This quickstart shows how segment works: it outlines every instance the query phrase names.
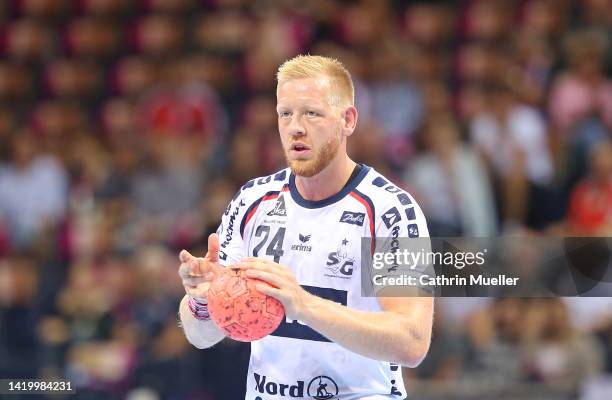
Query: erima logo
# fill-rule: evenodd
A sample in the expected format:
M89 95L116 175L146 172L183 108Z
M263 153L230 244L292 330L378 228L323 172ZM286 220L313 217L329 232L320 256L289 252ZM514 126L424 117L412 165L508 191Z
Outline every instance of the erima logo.
M278 383L268 380L267 376L254 373L255 383L255 390L262 394L277 395L294 398L304 398L304 392L305 382L300 380L293 384L286 384ZM306 390L307 396L316 400L328 400L338 395L338 387L334 380L328 376L320 375L310 380Z
M303 244L306 243L310 240L311 236L312 235L305 235L299 234L299 239L302 244L295 244L291 246L291 250L310 252L312 251L312 246L307 245Z
M241 200L240 201L236 206L232 214L230 215L228 225L226 230L224 231L226 232L225 239L221 246L223 248L227 247L230 243L232 239L233 233L234 224L237 217L239 213L240 208L246 204ZM223 229L221 226L221 231L223 231Z
M284 199L284 196L281 195L277 200L275 204L274 209L267 213L268 216L287 216L285 203Z
M401 218L400 214L396 207L393 207L386 212L382 215L383 223L384 221L386 227L389 228L397 223Z
M357 225L359 226L363 226L364 221L365 217L365 213L354 212L348 211L344 211L344 212L341 217L339 222L340 222Z

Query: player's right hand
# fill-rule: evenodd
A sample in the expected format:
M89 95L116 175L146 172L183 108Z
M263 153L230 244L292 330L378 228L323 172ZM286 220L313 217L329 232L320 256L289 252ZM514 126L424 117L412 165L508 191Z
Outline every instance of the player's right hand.
M186 250L182 250L179 255L180 262L181 262L178 273L187 294L200 301L207 301L207 293L211 281L222 271L223 267L219 262L219 239L217 234L211 234L208 239L208 251L205 257L195 257Z

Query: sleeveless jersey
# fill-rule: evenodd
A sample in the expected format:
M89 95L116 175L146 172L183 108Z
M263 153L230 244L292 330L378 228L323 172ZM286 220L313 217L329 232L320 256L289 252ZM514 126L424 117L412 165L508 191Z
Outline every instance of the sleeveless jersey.
M376 297L362 297L360 266L361 265L361 237L427 237L428 233L425 219L419 207L409 194L392 184L373 168L363 165L339 193L320 201L308 201L300 195L295 185L295 177L289 169L247 182L234 197L225 211L218 231L220 238L220 258L223 265L230 266L247 256L267 258L289 267L302 287L310 293L354 309L368 311L381 311ZM396 400L406 398L400 366L394 364L370 359L345 349L299 321L286 318L272 335L251 343L251 353L247 381L247 400L307 399L324 400L339 399Z

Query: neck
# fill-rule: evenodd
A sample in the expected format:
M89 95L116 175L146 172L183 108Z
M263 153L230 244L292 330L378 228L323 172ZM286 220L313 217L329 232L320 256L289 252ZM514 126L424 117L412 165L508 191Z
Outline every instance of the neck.
M338 156L324 169L319 173L311 177L296 176L295 182L297 189L302 197L307 200L316 201L325 199L341 191L350 177L356 165L354 161L350 159L346 153L342 154L339 152Z

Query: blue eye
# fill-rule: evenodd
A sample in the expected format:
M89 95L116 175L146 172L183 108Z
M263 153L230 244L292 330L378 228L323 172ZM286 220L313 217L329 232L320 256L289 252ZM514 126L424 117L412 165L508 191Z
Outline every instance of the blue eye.
M284 118L290 116L291 113L287 111L283 111L279 113L279 117L282 118Z

